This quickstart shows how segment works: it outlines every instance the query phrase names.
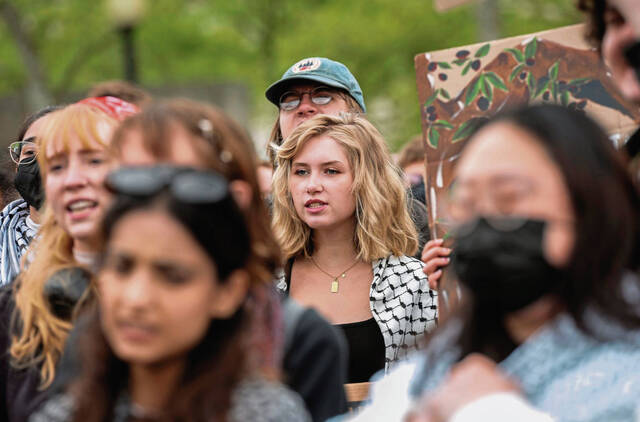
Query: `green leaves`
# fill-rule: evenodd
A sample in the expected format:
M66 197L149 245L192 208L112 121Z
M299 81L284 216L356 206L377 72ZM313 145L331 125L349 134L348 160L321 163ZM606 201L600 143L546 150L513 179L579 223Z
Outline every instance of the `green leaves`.
M525 49L525 60L529 59L534 57L537 51L538 44L537 39L535 36L527 45Z
M440 135L438 131L434 128L432 127L428 129L428 145L437 150L439 141Z
M473 131L474 127L473 122L474 124L474 118L463 123L457 130L454 134L451 142L454 143L466 139Z
M508 48L503 51L511 53L515 60L519 63L523 63L525 62L525 58L523 53L519 50L514 48Z
M551 67L548 72L549 78L549 79L553 81L557 80L559 69L559 61L556 61Z
M465 105L467 106L475 100L480 90L491 104L493 100L493 87L497 88L508 93L508 89L501 77L493 72L484 72L475 81L470 89L468 89L465 99Z
M533 73L529 72L527 78L527 82L529 90L530 95L533 96L535 92L536 84L536 78L531 74Z
M510 82L512 82L514 78L518 76L525 66L525 64L520 64L516 66L511 73L509 79Z
M477 58L481 58L485 56L489 53L491 45L488 43L478 49L474 56Z
M540 95L545 91L546 91L549 86L550 83L554 82L547 78L540 78L538 81L537 86L535 92L535 94L533 94L533 98L537 98Z
M427 107L431 105L436 99L439 94L441 89L436 89L430 97L428 97L424 104L425 107Z
M484 83L484 79L483 76L485 75L480 75L478 78L472 86L467 92L465 100L465 106L467 106L473 102L481 88L481 87Z
M468 61L470 62L465 66L461 74L463 76L465 76L468 72L471 67L472 61Z
M459 66L459 67L465 64L469 59L467 58L463 59L457 59L452 62L453 63L457 66Z
M485 72L483 75L488 81L490 83L497 88L502 90L508 93L508 89L501 77L496 74L497 73L491 72Z
M436 126L443 127L447 129L454 129L454 127L452 124L445 120L440 119L436 121L435 121L432 126Z
M444 62L437 62L440 68L445 69L452 69L452 67L448 64L450 63Z

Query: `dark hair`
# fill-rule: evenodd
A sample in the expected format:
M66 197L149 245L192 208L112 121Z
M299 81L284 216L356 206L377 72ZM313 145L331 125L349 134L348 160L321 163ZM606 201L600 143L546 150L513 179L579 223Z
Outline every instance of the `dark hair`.
M640 235L640 196L626 169L623 155L615 149L603 130L584 113L555 105L539 105L516 109L497 115L475 128L475 133L489 125L503 123L513 125L533 135L544 148L560 170L566 183L575 217L575 241L562 285L558 286L557 293L565 308L583 331L598 337L586 321L586 309L594 305L601 313L628 328L640 327L640 318L636 309L623 295L623 280L626 272L637 271L639 263ZM464 355L473 352L485 353L498 360L504 359L516 346L506 333L502 321L503 315L484 316L479 318L471 303L460 307L459 314L467 323L460 338L460 345Z
M142 108L144 108L152 102L152 97L148 92L136 85L130 82L118 80L112 80L97 83L91 87L87 94L87 97L99 97L110 96L118 98Z
M30 115L26 117L19 129L17 139L15 140L21 141L32 124L39 119L44 116L50 113L64 108L64 106L58 105L54 105L52 106L47 106Z
M589 41L600 51L603 38L606 31L606 24L604 18L604 13L606 9L606 0L578 0L578 8L587 14L586 34L585 35L588 41Z
M200 421L224 420L231 405L232 392L240 380L246 374L248 361L243 328L249 319L249 310L241 306L231 318L224 320L218 319L212 320L201 342L188 353L187 364L179 385L172 394L172 399L165 411L166 420ZM249 240L242 215L233 207L223 217L219 211L212 217L210 207L201 204L191 205L173 199L166 190L149 199L118 195L114 204L105 217L103 224L104 242L106 246L118 222L131 212L148 209L159 209L167 213L186 229L212 258L220 270L220 261L229 263L231 254L247 255ZM112 420L114 408L120 394L125 390L128 377L128 365L113 353L100 327L99 314L96 308L91 314L85 333L79 341L82 371L81 376L71 385L70 390L77 402L74 421L97 421ZM211 234L227 244L227 249L219 248L220 242L204 241L200 233L195 233L203 224L216 225L218 234ZM224 282L225 278L220 273L219 282ZM235 260L234 268L241 261ZM230 238L227 232L234 232Z
M7 204L21 197L15 188L14 183L14 174L10 170L8 160L3 160L6 164L0 168L0 209L4 209ZM13 162L10 163L14 164Z
M145 146L157 159L166 161L168 157L173 125L177 124L194 137L193 144L208 168L222 174L228 181L241 180L247 182L252 190L251 205L245 212L246 221L252 240L250 261L257 265L250 265L253 279L269 284L273 279L273 273L281 264L279 247L271 231L269 215L262 199L256 174L257 160L253 143L246 131L221 110L210 105L185 99L174 99L154 103L139 113L126 119L113 135L111 145L117 155L126 145L127 135L133 131L140 131ZM202 126L203 121L210 123L210 128Z

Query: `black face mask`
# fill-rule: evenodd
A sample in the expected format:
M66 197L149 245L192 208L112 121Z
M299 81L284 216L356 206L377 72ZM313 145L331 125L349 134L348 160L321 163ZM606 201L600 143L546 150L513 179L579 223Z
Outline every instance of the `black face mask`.
M479 309L489 307L500 316L523 308L545 295L557 290L563 277L562 271L550 265L545 258L543 252L543 240L546 223L542 221L503 217L490 219L480 218L460 228L456 234L452 258L453 267L462 283L472 291Z
M14 184L18 192L27 203L28 205L38 209L41 207L44 200L44 193L42 189L42 184L39 165L36 159L31 163L18 165L17 173L14 180Z

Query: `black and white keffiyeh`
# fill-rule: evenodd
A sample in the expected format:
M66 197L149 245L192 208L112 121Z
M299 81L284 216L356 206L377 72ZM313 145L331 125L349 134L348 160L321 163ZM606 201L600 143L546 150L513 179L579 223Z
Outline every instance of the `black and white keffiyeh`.
M389 371L395 363L405 358L413 351L417 350L424 335L435 328L437 323L437 292L429 288L427 277L422 271L423 263L412 257L391 255L385 258L372 261L373 278L370 290L370 304L372 315L380 328L385 344L385 373ZM280 270L276 276L275 284L278 289L284 292L288 291L287 277L284 270Z
M0 214L0 285L4 285L10 283L20 271L20 261L37 231L36 226L27 224L27 218L29 215L29 207L24 199L19 199L10 203L4 208Z

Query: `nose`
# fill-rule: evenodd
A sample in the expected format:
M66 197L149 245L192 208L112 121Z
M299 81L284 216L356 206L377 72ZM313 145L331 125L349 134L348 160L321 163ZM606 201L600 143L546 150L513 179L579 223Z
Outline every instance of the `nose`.
M319 192L323 190L323 187L321 179L316 173L312 173L307 180L307 185L306 187L307 193L315 193Z
M304 93L301 98L300 103L297 110L297 114L302 116L303 115L312 115L318 113L318 107L311 100L311 95L308 93Z
M152 302L152 289L150 289L151 284L151 276L147 270L139 269L132 273L122 287L122 305L131 308L140 310L146 308Z
M64 183L65 188L69 189L73 189L78 188L85 186L88 182L86 171L79 164L74 162L70 162L65 176Z

